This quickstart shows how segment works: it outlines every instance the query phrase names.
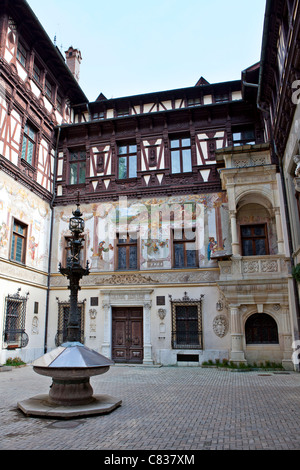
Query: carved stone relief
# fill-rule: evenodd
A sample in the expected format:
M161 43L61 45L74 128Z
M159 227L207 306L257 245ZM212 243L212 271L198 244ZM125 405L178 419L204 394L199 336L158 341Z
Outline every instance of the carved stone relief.
M219 315L215 317L213 323L213 330L217 337L223 338L227 333L228 331L228 321L226 316L222 315Z

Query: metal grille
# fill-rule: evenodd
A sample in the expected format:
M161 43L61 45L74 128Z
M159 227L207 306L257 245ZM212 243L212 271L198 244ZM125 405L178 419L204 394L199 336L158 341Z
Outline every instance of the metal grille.
M55 342L56 346L60 346L62 344L67 341L67 327L69 318L70 310L70 303L64 302L58 302L58 328L57 333L55 338ZM84 341L84 313L85 301L81 302L78 302L78 310L80 329L80 340L83 345Z
M202 300L203 296L201 296L199 300L189 298L186 292L182 299L175 300L173 301L170 295L172 310L172 349L203 349L202 338Z
M10 349L21 348L26 347L29 341L29 337L25 331L26 309L27 302L29 294L21 298L20 293L20 288L17 293L13 295L8 295L5 299L5 320L4 337L4 341L7 345L7 348Z

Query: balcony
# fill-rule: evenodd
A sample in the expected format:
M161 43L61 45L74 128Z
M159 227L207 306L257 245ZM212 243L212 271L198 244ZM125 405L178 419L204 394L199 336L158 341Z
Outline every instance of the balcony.
M236 255L229 261L219 261L220 271L220 281L228 281L249 280L253 279L257 280L266 278L269 279L280 279L287 278L290 273L290 260L284 255L249 256L240 256Z

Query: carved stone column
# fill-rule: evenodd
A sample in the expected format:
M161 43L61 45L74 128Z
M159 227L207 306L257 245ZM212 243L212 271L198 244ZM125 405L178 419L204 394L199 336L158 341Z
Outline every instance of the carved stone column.
M106 357L111 358L111 328L112 330L111 321L111 316L110 312L111 310L111 306L109 302L105 299L102 304L104 319L103 318L104 330L104 336L101 350L102 354Z
M231 230L232 236L232 254L235 255L239 255L240 253L240 247L238 237L237 229L236 212L234 211L230 211Z
M244 335L241 330L241 321L239 307L231 305L230 308L230 312L231 334L231 345L230 360L234 362L241 363L246 363L245 355L244 354L243 343Z
M293 342L291 331L289 311L289 305L283 305L281 311L282 336L283 344L283 353L282 366L287 370L294 370L294 367L292 359L293 352L292 345L292 340Z
M281 220L280 209L279 208L275 208L274 210L275 214L276 226L277 235L278 253L280 254L284 254L285 250L283 237L282 224Z
M151 300L146 300L144 303L144 319L143 324L144 346L144 355L143 364L153 364L152 355L151 334L151 308L152 304Z

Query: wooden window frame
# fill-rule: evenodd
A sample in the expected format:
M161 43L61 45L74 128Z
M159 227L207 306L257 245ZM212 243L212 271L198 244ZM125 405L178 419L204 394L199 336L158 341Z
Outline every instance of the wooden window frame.
M23 46L22 42L18 41L16 57L18 61L25 69L27 68L28 60L28 51L24 45Z
M35 61L33 65L33 70L32 74L33 78L37 84L38 82L39 86L41 84L42 76L42 69Z
M251 145L255 145L256 141L255 129L254 126L250 125L240 125L242 126L237 126L232 128L232 145L235 146ZM247 138L246 134L251 131L252 133L253 131L253 138ZM234 139L234 134L241 134L241 137L238 139Z
M127 233L126 243L120 243L120 234L118 233L117 232L116 237L115 263L116 269L116 270L121 271L134 271L139 270L140 259L139 254L139 240L138 233ZM119 267L119 249L125 247L126 249L126 268L122 267ZM130 258L130 247L136 247L136 266L133 268L129 266ZM131 239L134 234L134 238L135 237L133 242L130 242L130 237Z
M45 78L45 84L44 86L45 94L49 100L53 101L54 87L53 83L47 78Z
M23 223L18 220L14 218L13 217L12 224L12 232L10 248L10 260L19 263L25 264L26 258L27 243L28 225ZM17 240L20 239L22 240L21 256L20 260L16 258L17 244ZM20 233L14 228L16 227L20 227L23 229L24 233Z
M196 246L196 230L194 227L190 229L193 230L193 231L195 235L193 239L190 239L186 238L184 228L182 228L182 237L181 239L177 238L175 238L174 232L181 230L179 229L175 229L173 228L171 232L172 250L172 267L175 269L193 269L198 267L199 266L198 255L198 250L196 249L192 251L195 251L195 265L193 266L188 266L187 259L187 251L186 245L189 243L195 243ZM175 244L182 245L183 245L184 251L183 249L184 257L184 264L181 266L175 266Z
M262 256L269 255L269 245L268 234L267 223L262 223L260 224L246 224L240 225L240 229L241 245L242 256ZM258 227L264 227L264 236L260 236L253 234L250 236L243 236L242 230L247 227L248 228L254 229L253 230ZM265 241L265 255L262 255L256 254L255 240L259 240L257 239L264 239ZM245 254L243 247L243 241L246 240L252 240L252 242L253 254Z
M77 185L81 185L85 184L86 180L87 170L86 165L87 167L87 155L86 150L82 149L74 150L76 149L70 149L68 153L69 153L69 169L68 184L73 186ZM76 182L71 182L71 178L72 174L71 169L73 166L76 167ZM84 182L80 180L81 168L81 166L84 162ZM72 159L72 154L73 156L77 155L77 158ZM83 156L84 153L84 158Z
M173 136L171 137L170 138L170 171L172 175L178 175L182 173L191 173L192 171L192 148L191 137L189 136ZM173 164L172 153L176 153L174 152L179 152L179 160L180 170L178 171L173 171ZM184 163L183 152L187 150L189 150L190 154L189 156L190 158L190 169L186 171L184 171ZM176 142L174 141L179 141L179 145L175 147L176 146L172 147L172 142ZM188 139L189 141L189 145L187 145L183 144L183 141Z
M118 144L118 156L117 175L117 179L123 180L126 179L130 179L137 178L137 166L138 162L137 149L137 144L132 142L133 143L122 143ZM121 158L125 158L126 164L126 176L120 176L120 162ZM130 159L131 157L135 157L135 163L136 171L134 176L130 175ZM120 154L120 149L126 147L126 153L124 153ZM131 147L135 147L135 151L132 150Z
M37 136L37 132L35 128L31 124L31 123L26 122L24 129L22 142L21 159L26 162L30 165L34 167L35 165L36 156ZM30 143L32 146L32 151L28 150L30 149ZM34 139L31 135L31 133L34 133Z

